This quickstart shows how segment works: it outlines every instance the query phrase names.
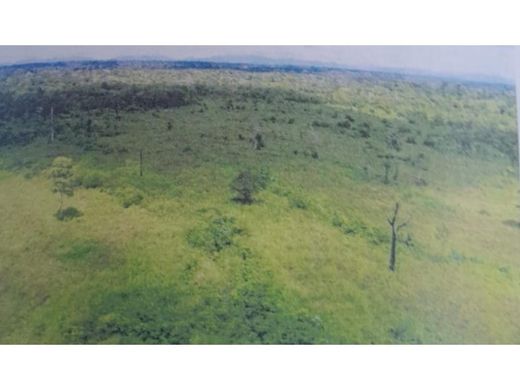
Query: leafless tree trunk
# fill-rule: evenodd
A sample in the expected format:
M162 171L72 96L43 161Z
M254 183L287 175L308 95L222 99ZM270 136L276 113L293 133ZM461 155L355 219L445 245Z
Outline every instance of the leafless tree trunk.
M390 271L395 271L396 261L396 250L398 233L400 229L407 225L407 223L397 224L397 219L400 205L396 201L394 212L392 217L387 219L387 220L391 227L391 244L389 260L389 267Z
M142 178L143 174L143 151L141 148L140 153L140 175Z
M384 179L383 180L384 184L389 184L389 178L390 168L391 166L389 162L387 161L385 161L384 166L385 171L384 175Z
M51 106L50 113L50 142L53 143L54 141L54 108L55 107Z

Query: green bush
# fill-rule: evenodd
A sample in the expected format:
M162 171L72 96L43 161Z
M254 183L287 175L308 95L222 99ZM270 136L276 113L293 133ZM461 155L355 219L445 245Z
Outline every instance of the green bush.
M121 203L124 208L128 208L133 205L138 205L143 201L144 197L141 192L135 189L131 188L125 188L122 190L120 190L118 194L120 199L121 199Z
M235 236L241 234L242 230L236 226L234 218L223 216L225 217L219 217L211 221L207 226L190 230L187 235L187 241L191 246L205 250L211 253L219 252L233 244L233 240Z
M386 232L379 228L370 227L358 220L354 219L347 221L335 213L331 221L333 226L337 228L342 232L347 235L359 235L367 240L371 243L376 245L384 243L388 241L388 236Z
M435 147L435 141L431 136L427 136L423 143L424 145L429 147L431 148Z
M55 213L56 218L61 221L71 220L72 219L77 218L83 215L80 211L73 207L68 207L60 210Z
M298 197L290 197L289 199L289 203L290 207L304 210L308 208L308 205L306 201Z
M98 188L103 186L103 177L100 175L96 173L88 173L81 178L81 185L86 188L89 189L94 188Z
M224 296L210 290L200 292L205 298L198 300L192 298L176 286L140 286L108 291L98 299L94 300L85 308L86 316L82 320L64 325L63 333L68 343L85 343L89 344L105 342L131 344L187 344L191 343L204 344L212 343L227 344L309 344L326 342L325 329L319 316L312 316L304 311L288 311L284 304L286 296L266 283L257 283L249 286L239 288Z

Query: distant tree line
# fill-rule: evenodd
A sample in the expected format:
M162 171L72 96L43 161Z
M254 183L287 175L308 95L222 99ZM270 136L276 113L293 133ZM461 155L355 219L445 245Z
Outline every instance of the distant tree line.
M9 118L48 117L52 108L55 115L77 111L85 111L106 109L135 111L139 110L162 109L178 107L190 104L194 99L194 95L188 86L164 86L154 85L144 86L117 84L104 84L90 85L54 91L48 91L41 88L21 94L16 94L8 90L0 90L0 118L5 120Z
M225 87L217 87L200 84L191 86L181 85L141 85L103 82L89 85L82 85L60 90L38 87L23 93L17 93L13 90L0 86L0 120L6 120L17 118L48 118L52 109L57 116L75 111L107 110L122 111L144 111L154 109L163 109L174 108L196 103L204 96L228 96L238 99L247 99L273 101L277 99L303 103L320 103L319 99L294 90L242 87L237 88Z

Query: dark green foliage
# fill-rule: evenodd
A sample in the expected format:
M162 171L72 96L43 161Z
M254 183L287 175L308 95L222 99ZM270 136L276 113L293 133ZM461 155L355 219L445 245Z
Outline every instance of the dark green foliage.
M61 221L65 221L80 217L82 214L80 211L73 207L66 207L68 208L58 210L55 214L56 218Z
M237 319L237 332L241 343L264 344L315 344L323 333L323 326L319 317L312 317L305 313L290 313L281 308L279 302L285 301L278 292L264 284L244 288L239 290L237 295L233 302L233 310Z
M192 100L192 92L187 86L173 86L155 85L141 86L137 85L109 84L104 85L87 84L80 87L71 87L67 89L58 91L50 90L46 91L40 90L19 95L12 94L6 91L0 95L0 118L21 117L26 113L49 112L52 105L56 115L78 111L90 111L102 109L121 110L148 110L156 108L166 108L177 107L189 104Z
M82 186L88 189L94 188L98 188L103 186L103 178L100 174L94 173L88 173L81 177L80 181Z
M190 230L187 235L187 241L191 246L205 250L211 253L219 252L232 245L234 237L242 233L242 230L236 226L234 218L228 217L219 217L214 219L206 226Z
M245 170L239 173L232 182L230 186L236 195L233 199L237 202L244 204L250 204L254 202L254 194L260 190L265 189L271 179L269 171L264 168L254 172L250 170Z
M98 298L87 307L87 316L83 321L65 325L63 331L69 343L83 343L88 344L104 342L127 344L177 344L200 343L266 344L310 344L325 341L323 325L319 317L310 315L304 312L293 312L284 308L284 295L263 283L244 288L240 288L230 295L223 295L210 291L201 291L201 297L195 300L175 286L155 287L138 287L115 290Z

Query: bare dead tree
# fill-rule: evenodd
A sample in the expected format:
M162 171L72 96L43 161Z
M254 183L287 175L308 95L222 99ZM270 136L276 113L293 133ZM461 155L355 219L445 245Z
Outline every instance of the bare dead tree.
M50 113L50 143L53 143L54 141L55 132L54 129L54 108L55 107L51 106Z
M383 182L385 184L389 184L389 177L390 169L391 167L390 162L386 161L384 163L384 170L385 170Z
M399 230L406 226L407 222L399 224L397 222L398 215L400 206L398 202L396 202L394 212L391 218L388 218L387 220L391 228L391 244L389 260L389 267L390 271L395 271L396 259L396 249L398 234Z
M143 151L141 148L140 153L140 175L142 178L143 174Z

